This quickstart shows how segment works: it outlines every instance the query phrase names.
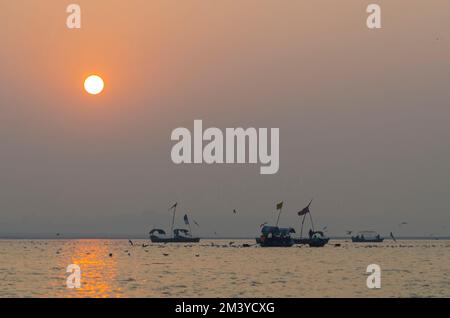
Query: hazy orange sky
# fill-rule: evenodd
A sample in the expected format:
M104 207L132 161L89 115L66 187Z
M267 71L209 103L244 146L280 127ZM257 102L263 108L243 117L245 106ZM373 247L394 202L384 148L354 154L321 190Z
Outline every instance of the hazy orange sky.
M166 208L174 201L180 201L180 216L188 210L201 225L200 234L255 235L261 223L275 220L274 206L277 201L286 201L281 224L299 225L296 212L315 197L312 209L317 224L328 226L330 234L341 234L348 229L375 229L383 233L393 231L401 235L449 235L450 177L450 77L450 4L447 0L417 1L372 1L348 0L339 5L337 1L268 0L214 1L137 0L15 1L1 0L0 23L0 235L19 233L78 233L145 234L153 226L167 227L170 220ZM170 131L181 126L192 129L193 119L203 119L204 127L280 127L280 170L275 176L260 175L258 165L174 165L170 158ZM100 96L88 96L83 90L83 80L90 73L98 73L105 78L105 90ZM381 4L383 29L373 31L366 27L366 5L373 2ZM66 5L80 3L82 11L82 30L66 29ZM397 228L402 221L410 223L407 227ZM240 211L235 217L231 212L234 207Z

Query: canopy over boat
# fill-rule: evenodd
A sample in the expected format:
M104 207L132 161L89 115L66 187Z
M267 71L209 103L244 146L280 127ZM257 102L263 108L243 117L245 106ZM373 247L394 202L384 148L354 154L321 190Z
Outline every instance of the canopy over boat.
M295 229L291 228L280 228L276 226L269 226L265 225L261 230L262 234L267 236L268 235L270 234L275 235L288 236L292 233L295 233Z

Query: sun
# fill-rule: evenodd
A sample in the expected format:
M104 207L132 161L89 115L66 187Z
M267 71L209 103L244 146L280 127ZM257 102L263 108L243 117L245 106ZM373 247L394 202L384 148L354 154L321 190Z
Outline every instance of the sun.
M84 84L85 91L89 93L89 94L96 95L102 92L104 88L104 82L102 78L100 76L96 75L90 75L85 79Z

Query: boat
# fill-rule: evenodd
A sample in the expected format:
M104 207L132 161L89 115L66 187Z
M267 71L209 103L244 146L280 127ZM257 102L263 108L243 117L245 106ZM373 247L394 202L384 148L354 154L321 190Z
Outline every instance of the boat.
M381 237L377 232L373 231L359 231L356 236L352 236L351 238L353 243L363 243L367 242L374 243L379 243L383 242L384 238Z
M149 232L150 240L154 243L196 243L200 241L200 237L193 237L191 233L189 221L187 215L184 216L184 220L185 224L189 226L189 229L179 228L173 229L175 218L177 203L176 203L168 210L173 210L172 222L171 225L171 235L167 235L165 231L162 229L157 228L153 229Z
M262 247L290 247L294 245L294 242L291 236L291 233L295 233L295 230L292 228L279 228L278 226L274 226L264 225L261 230L261 237L256 238L256 242Z
M294 243L290 233L295 233L295 229L291 228L282 228L278 227L279 222L282 209L283 205L283 201L276 204L276 209L278 213L277 221L275 226L271 226L266 223L261 224L261 233L260 237L256 238L256 242L262 247L291 247Z
M154 229L148 234L150 234L150 238L153 243L196 243L200 241L200 238L196 237L192 237L189 230L187 229L174 229L173 232L173 236L167 236L164 230L160 229Z
M298 212L298 216L303 216L301 225L300 238L293 238L294 244L308 245L311 247L323 247L329 242L329 238L325 236L323 231L314 231L314 225L310 210L310 206L312 202L312 199L305 208ZM303 229L305 221L306 215L309 215L310 220L312 228L309 230L308 237L303 238Z
M323 232L321 231L313 231L311 230L308 238L293 238L294 244L299 244L308 245L311 247L322 247L326 245L329 241L329 238L325 236Z

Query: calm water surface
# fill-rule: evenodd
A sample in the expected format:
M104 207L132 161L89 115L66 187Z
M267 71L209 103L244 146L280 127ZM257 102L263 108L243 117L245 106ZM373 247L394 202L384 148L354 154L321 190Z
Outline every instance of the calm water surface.
M125 240L0 240L0 297L226 297L450 297L450 241L443 240L425 241L387 241L381 244L356 244L346 241L332 241L324 248L295 247L289 248L276 248L242 247L243 243L253 244L253 241L235 240L231 246L229 240L204 240L196 245L180 244L156 245L144 240L136 240L133 247ZM366 266L373 263L379 264L382 269L382 289L369 291L366 286ZM78 264L81 269L81 289L66 288L66 267L70 264ZM150 244L146 248L141 244Z

